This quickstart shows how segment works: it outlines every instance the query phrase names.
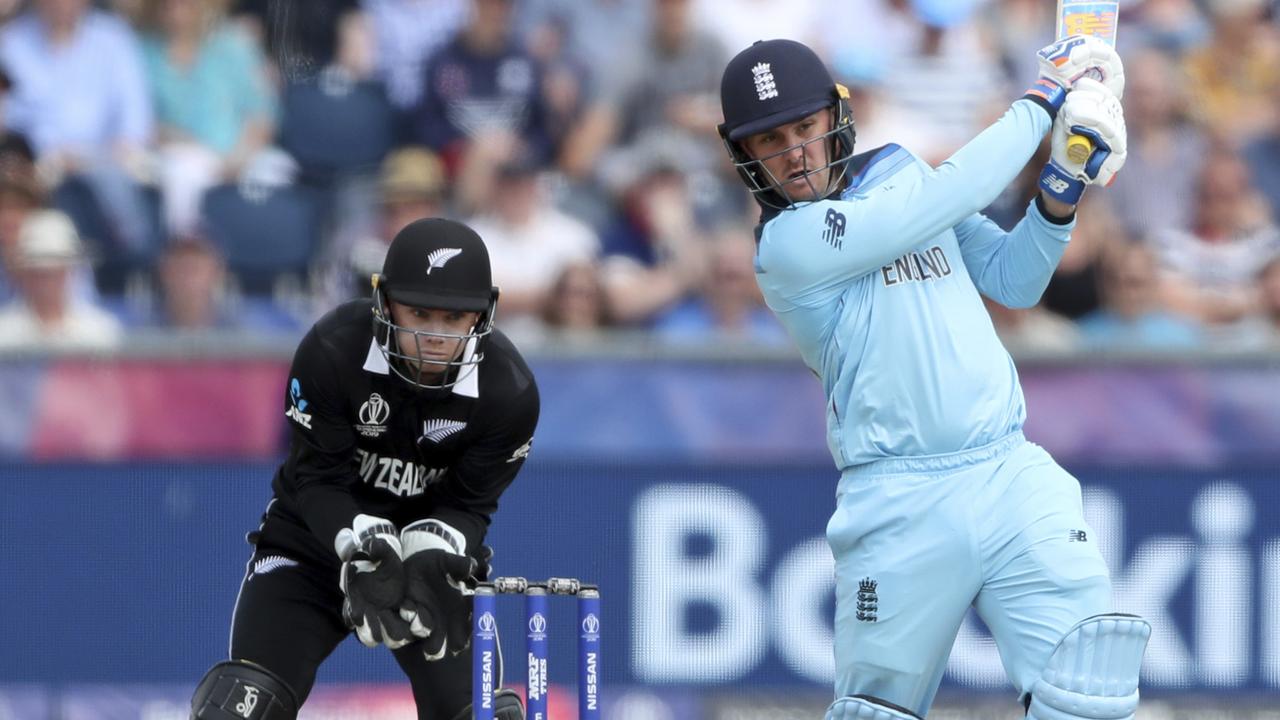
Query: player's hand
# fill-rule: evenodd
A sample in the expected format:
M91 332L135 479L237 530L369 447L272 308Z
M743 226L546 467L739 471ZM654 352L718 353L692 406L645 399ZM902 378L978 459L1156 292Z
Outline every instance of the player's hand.
M393 649L400 648L412 640L409 624L401 618L397 610L404 597L405 584L400 541L393 524L384 519L361 514L354 519L352 528L342 529L335 540L335 548L343 562L340 575L340 586L345 596L343 610L344 620L355 630L360 641L369 648L384 644Z
M1086 77L1100 82L1118 98L1123 96L1125 81L1123 66L1119 55L1109 43L1095 36L1075 35L1054 42L1040 50L1037 54L1041 77L1049 79L1067 90L1074 90L1079 80Z
M463 552L465 548L460 533L441 521L427 520L407 526L400 536L405 552L404 564L406 581L405 597L400 609L400 617L409 623L411 631L415 636L423 638L423 653L427 660L439 660L447 652L455 654L469 646L471 627L471 602L478 563Z
M1040 178L1040 187L1051 197L1073 205L1077 204L1085 186L1095 184L1108 185L1123 166L1127 157L1127 131L1120 100L1099 82L1084 78L1078 81L1075 89L1068 96L1053 125L1051 141L1051 157ZM1090 139L1094 149L1084 163L1072 162L1067 151L1068 139L1073 134L1084 135Z

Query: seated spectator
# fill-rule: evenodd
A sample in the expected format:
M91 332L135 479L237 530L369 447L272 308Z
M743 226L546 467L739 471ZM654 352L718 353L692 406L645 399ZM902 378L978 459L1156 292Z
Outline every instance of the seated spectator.
M1280 221L1280 84L1276 85L1272 100L1271 121L1267 132L1245 147L1242 154L1250 168L1254 184L1268 201L1273 219Z
M264 57L248 35L226 21L221 0L147 0L144 6L144 65L156 111L159 158L159 181L169 234L183 234L193 231L198 220L200 199L206 189L224 181L234 182L252 157L271 141L277 102L268 84Z
M219 251L207 239L195 234L171 238L160 257L157 266L157 278L160 302L157 311L150 324L155 327L184 332L231 329L240 324L227 302L227 274L225 262Z
M0 302L7 302L13 299L17 292L10 276L17 259L17 242L22 225L30 214L43 203L43 193L36 179L34 166L21 158L0 155Z
M0 59L14 83L5 120L9 128L25 133L33 142L44 176L51 184L68 175L80 175L88 184L111 225L111 239L111 251L144 258L149 253L154 234L139 181L146 176L146 148L152 137L153 113L136 37L125 22L109 13L89 8L89 0L35 0L31 9L0 29Z
M1076 227L1072 230L1070 241L1052 275L1040 303L1046 309L1073 321L1099 309L1102 303L1100 295L1102 258L1109 247L1128 242L1128 237L1112 210L1112 204L1107 196L1100 194L1087 194L1082 200L1083 211L1077 213Z
M426 64L421 102L415 114L415 140L442 154L451 176L456 175L471 149L500 145L513 150L520 145L543 165L551 159L553 151L547 126L540 65L513 34L511 18L513 0L472 0L471 18L461 32L433 54ZM491 154L491 163L499 162L511 154Z
M1158 288L1159 270L1155 256L1147 246L1134 243L1124 243L1112 246L1103 256L1100 277L1100 292L1103 302L1101 307L1081 318L1079 325L1086 347L1099 350L1180 350L1196 347L1202 341L1202 331L1194 322L1165 310L1162 306Z
M1125 59L1126 88L1123 101L1128 131L1128 157L1123 172L1119 173L1105 194L1129 234L1136 238L1147 239L1166 228L1190 228L1196 190L1195 179L1209 151L1205 131L1193 121L1191 107L1196 103L1188 93L1186 77L1173 56L1148 49L1136 52Z
M602 264L606 289L616 322L623 324L645 324L693 293L704 275L707 247L704 231L696 219L686 176L670 163L660 158L634 164L631 176L619 184L623 188L620 216L602 237L606 257Z
M326 309L339 302L369 295L372 274L380 272L389 244L399 230L413 221L427 217L437 217L445 214L444 177L443 165L436 154L422 147L406 146L389 153L381 165L377 188L378 204L376 224L359 234L325 275L318 299L320 306Z
M499 169L497 183L487 209L468 224L484 239L490 253L494 283L501 289L502 312L507 325L520 316L530 320L541 314L553 285L567 265L594 260L600 253L600 241L590 227L560 211L546 196L535 158L525 157L504 163Z
M1198 192L1193 212L1194 224L1190 231L1170 230L1155 237L1154 249L1165 270L1162 286L1164 301L1169 309L1211 327L1222 326L1242 320L1256 311L1258 297L1256 282L1258 271L1280 252L1280 231L1272 221L1266 202L1252 185L1243 161L1228 150L1219 147L1207 160L1198 178Z
M98 307L74 298L71 283L73 269L84 262L82 246L73 224L67 216L55 210L42 210L31 214L24 223L18 237L13 273L19 295L0 310L0 349L46 351L85 351L109 349L118 345L121 339L121 327L115 317Z
M791 345L790 337L765 305L755 280L753 265L754 248L750 228L730 226L720 232L710 241L707 272L697 295L658 317L654 324L654 331L658 338L671 343L688 344L739 344L745 348L773 347L782 349Z
M590 260L572 262L563 267L549 290L539 317L518 317L510 321L500 315L497 322L500 328L518 344L545 347L554 351L562 351L568 347L581 346L586 348L599 347L604 332L613 327L613 320L598 264Z
M1193 106L1205 126L1233 144L1247 141L1264 131L1271 121L1270 99L1280 79L1280 43L1274 30L1265 20L1269 4L1267 0L1208 0L1207 5L1213 26L1211 38L1207 44L1189 53L1185 60L1190 93L1196 100Z
M1260 317L1265 324L1266 331L1258 333L1267 339L1266 341L1272 349L1280 349L1280 256L1267 264L1260 275L1259 283L1261 290L1261 310Z
M416 0L360 0L360 6L369 19L374 40L376 72L386 85L388 98L395 107L408 112L420 102L425 61L454 35L467 19L469 7L468 0L435 0L429 3Z

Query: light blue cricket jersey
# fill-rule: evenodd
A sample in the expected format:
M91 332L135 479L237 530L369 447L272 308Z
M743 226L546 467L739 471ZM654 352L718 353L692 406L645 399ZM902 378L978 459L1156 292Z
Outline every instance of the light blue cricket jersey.
M1029 307L1038 301L1067 244L1072 224L1051 224L1032 203L1022 221L1008 234L980 214L1020 172L1052 125L1047 111L1029 100L1018 100L1002 117L935 170L903 148L891 144L854 160L855 175L841 198L812 202L777 213L760 227L756 261L757 280L768 304L791 334L808 366L820 377L827 399L828 446L840 470L885 458L933 455L981 447L1021 428L1026 408L1014 364L996 334L979 292L1009 307Z

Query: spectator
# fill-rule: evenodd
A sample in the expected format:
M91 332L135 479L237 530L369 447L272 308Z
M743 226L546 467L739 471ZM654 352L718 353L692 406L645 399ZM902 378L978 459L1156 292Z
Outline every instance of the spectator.
M145 256L153 235L138 179L145 175L145 150L152 138L153 115L136 37L124 20L89 7L89 0L35 0L33 7L0 30L0 58L14 82L6 120L8 127L24 133L33 141L44 175L53 184L65 175L80 175L87 181L110 222L116 251Z
M1238 156L1220 148L1210 154L1199 176L1193 226L1190 231L1171 230L1158 236L1155 249L1166 271L1162 287L1165 301L1171 310L1210 326L1222 326L1242 320L1256 310L1258 297L1256 282L1258 270L1280 253L1280 232L1271 220L1266 202L1252 185L1246 166Z
M405 112L412 110L421 100L425 61L455 35L468 19L469 6L467 0L361 0L361 7L370 20L374 38L376 72L386 85L388 98L395 107Z
M1132 39L1134 46L1153 47L1175 56L1179 56L1205 43L1211 35L1212 29L1197 4L1197 0L1144 0L1133 11L1132 17L1127 6L1123 12L1125 23L1125 44L1129 45Z
M783 3L770 0L694 0L694 19L698 28L715 36L727 53L735 54L759 40L783 38L806 42L810 41L822 18L817 0L795 0ZM852 14L845 15L846 10L841 8L841 17L830 18L836 22L859 23L863 20Z
M743 347L791 347L790 337L765 305L754 277L753 266L754 252L750 229L733 225L722 230L709 242L707 272L697 296L686 301L656 319L654 330L658 337L669 342L685 344L739 344Z
M457 174L474 148L485 162L478 174L490 174L497 163L519 152L528 152L542 164L551 159L552 151L541 84L541 66L513 35L511 17L513 0L472 0L472 17L464 29L427 61L422 101L415 115L416 140L441 154L452 176Z
M485 239L490 252L494 282L501 290L505 325L511 325L514 318L522 317L527 321L540 315L545 307L551 288L567 265L595 260L600 251L599 238L588 226L562 212L547 200L536 161L526 157L507 162L499 168L499 178L488 208L468 224Z
M1102 306L1081 319L1079 325L1086 347L1099 350L1183 350L1196 347L1202 340L1201 330L1195 323L1165 310L1162 306L1158 290L1159 270L1155 256L1148 247L1135 243L1124 242L1112 246L1104 253L1100 278L1100 293L1103 300Z
M1118 175L1107 191L1127 231L1136 238L1148 238L1166 228L1188 228L1192 222L1196 177L1207 151L1207 141L1201 129L1191 121L1186 78L1173 57L1157 50L1140 50L1125 62L1126 84L1124 103L1129 134L1128 159L1123 172Z
M34 166L23 158L0 153L0 302L8 302L16 296L17 290L13 284L11 275L17 261L17 246L19 234L24 222L43 202L43 193L36 179Z
M415 146L405 146L388 154L381 164L378 182L378 209L376 226L364 229L355 240L342 251L339 261L333 264L323 281L319 301L326 308L346 300L368 295L371 275L381 270L391 239L406 225L421 218L444 216L446 208L444 170L439 157L428 149Z
M633 167L632 175L623 182L621 214L602 237L606 257L602 265L606 289L616 322L626 324L645 324L689 295L702 279L706 258L706 240L691 203L687 179L669 157L651 156Z
M1253 182L1268 201L1273 219L1280 221L1280 83L1273 93L1271 108L1269 131L1246 146L1242 153L1251 170Z
M1077 320L1099 309L1101 305L1101 285L1102 259L1109 247L1128 242L1128 237L1115 215L1109 198L1102 194L1086 194L1081 203L1086 211L1077 213L1077 223L1071 234L1071 238L1059 262L1041 299L1041 305L1052 312L1072 320Z
M169 233L182 234L192 231L199 216L200 199L206 189L222 181L234 181L250 159L271 141L277 102L267 80L265 59L249 37L226 20L221 0L147 0L144 6L144 24L148 31L143 42L144 65L157 111L160 184Z
M67 216L55 210L42 210L31 214L24 223L19 234L15 256L14 277L20 296L0 309L0 349L79 351L108 349L117 346L121 338L121 328L115 317L95 305L74 299L71 285L72 269L84 262L82 246L73 224Z
M1212 37L1206 45L1189 53L1185 61L1191 95L1195 99L1194 106L1206 128L1232 143L1244 142L1263 132L1269 126L1273 109L1269 102L1280 79L1280 43L1273 28L1265 22L1268 0L1208 0L1208 6L1213 26Z
M157 277L160 301L158 310L149 324L155 327L174 331L191 332L232 329L240 324L237 315L228 304L226 264L221 254L205 237L192 233L173 238L166 246L157 263Z

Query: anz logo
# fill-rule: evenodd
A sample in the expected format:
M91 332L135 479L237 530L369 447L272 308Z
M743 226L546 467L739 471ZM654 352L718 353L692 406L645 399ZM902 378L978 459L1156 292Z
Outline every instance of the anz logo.
M300 382L296 377L290 380L289 390L290 406L286 411L286 417L290 418L306 429L312 429L312 415L305 412L309 404L302 396Z

